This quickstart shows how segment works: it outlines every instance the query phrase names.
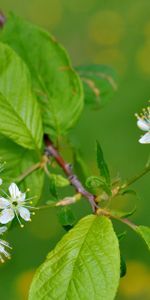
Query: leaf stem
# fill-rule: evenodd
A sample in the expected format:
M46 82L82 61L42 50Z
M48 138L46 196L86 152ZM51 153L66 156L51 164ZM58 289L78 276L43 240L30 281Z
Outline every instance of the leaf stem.
M29 168L24 171L16 180L16 182L20 182L24 180L24 178L28 176L33 173L33 172L41 167L41 163L39 162L33 165Z
M145 167L141 172L130 179L124 184L121 186L121 189L125 189L126 188L138 180L150 171L150 165L149 165Z
M97 215L103 215L107 217L115 219L127 225L134 230L136 230L137 226L137 224L136 226L133 222L126 218L121 218L111 213L112 212L104 209L99 208L97 211Z
M125 189L137 181L145 175L150 171L150 165L147 166L138 174L134 176L125 183L120 186L119 185L115 187L112 191L112 197L110 198L113 198L119 195L121 191Z
M54 146L52 141L50 139L46 133L44 136L44 141L46 146L45 151L45 155L53 157L57 163L62 169L66 175L71 185L74 186L75 190L89 201L91 205L93 212L97 212L96 211L98 207L95 200L96 199L95 195L92 194L85 189L82 184L72 170L72 166L70 164L65 161L58 151Z

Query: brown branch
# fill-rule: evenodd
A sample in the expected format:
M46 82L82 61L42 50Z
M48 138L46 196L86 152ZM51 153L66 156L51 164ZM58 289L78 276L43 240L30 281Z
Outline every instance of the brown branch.
M57 163L62 169L68 178L68 181L69 179L71 185L75 187L75 190L79 193L85 198L89 201L92 207L93 212L97 212L96 211L98 207L95 201L95 196L89 192L84 188L82 184L74 173L73 173L71 164L67 163L63 158L58 151L54 146L52 141L50 139L46 133L44 136L44 141L46 146L45 150L45 154L54 158Z

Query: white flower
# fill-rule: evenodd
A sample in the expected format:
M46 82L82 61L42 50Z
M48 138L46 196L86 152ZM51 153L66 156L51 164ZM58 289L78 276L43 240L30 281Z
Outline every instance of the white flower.
M26 197L26 193L22 193L19 189L15 183L11 183L11 184L9 187L9 192L10 196L7 195L7 198L1 197L0 198L0 209L2 210L0 214L0 223L2 224L6 224L14 219L15 215L16 216L21 226L22 228L23 226L19 218L19 216L26 221L30 221L30 212L28 208L25 207L27 207L31 208L31 206L26 206L27 201Z
M5 257L9 259L10 259L10 255L9 252L7 252L6 248L12 249L11 248L8 242L4 241L5 240L0 239L0 260L3 264L4 263L4 259ZM2 235L7 229L7 227L5 226L1 227L0 228L0 235Z
M2 185L3 181L1 177L0 180L0 185Z
M137 120L138 118L137 122L137 126L142 130L148 132L144 134L139 140L140 143L142 144L146 144L150 143L150 107L146 108L148 109L143 109L143 113L140 116L136 114Z

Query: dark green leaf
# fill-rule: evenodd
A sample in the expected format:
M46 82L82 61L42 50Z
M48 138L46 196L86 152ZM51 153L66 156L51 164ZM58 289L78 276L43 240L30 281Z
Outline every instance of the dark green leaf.
M121 278L125 276L127 271L126 263L124 258L121 254L120 261L121 261L120 268L120 276Z
M117 89L117 78L116 74L113 69L107 66L103 65L88 65L84 66L75 67L78 72L82 80L84 85L85 99L85 103L93 108L99 108L103 106L107 103L107 101L111 99L114 93Z
M84 218L71 230L63 237L54 250L50 252L45 262L37 271L32 283L29 295L29 300L41 300L46 299L53 300L51 299L63 300L67 299L72 300L101 300L113 300L117 291L120 275L120 257L118 240L115 234L110 220L105 217L99 217L91 215Z
M126 237L126 233L127 235L126 231L123 232L119 234L117 234L117 235L119 242Z
M50 176L50 182L49 186L50 192L53 198L52 200L53 202L53 200L58 201L58 194L56 184L56 182L54 178Z
M40 110L37 102L31 92L30 77L27 69L24 63L16 53L10 48L7 45L0 43L0 108L1 115L0 122L0 132L10 138L17 143L27 148L32 149L41 148L42 138L42 123L41 119Z
M78 76L72 68L70 61L65 51L56 41L52 36L42 29L35 26L12 14L11 14L7 20L7 21L2 32L1 39L4 42L9 44L21 57L26 63L30 69L34 90L40 102L44 125L44 132L49 134L55 138L66 133L75 123L79 116L83 107L83 94L82 85Z
M110 183L111 183L110 179L110 175L109 170L104 158L102 149L99 142L97 140L97 162L100 173L101 176L105 178L107 184L110 188Z
M73 226L75 224L76 220L72 211L70 207L66 206L61 208L60 207L58 215L59 219L60 222L63 227L65 226L69 226L67 225Z

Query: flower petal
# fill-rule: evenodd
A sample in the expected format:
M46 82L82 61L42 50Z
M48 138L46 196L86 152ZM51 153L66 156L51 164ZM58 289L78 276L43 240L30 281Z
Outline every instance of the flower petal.
M24 202L26 197L26 193L21 193L20 191L20 195L18 199L16 200L19 202Z
M31 220L30 217L30 212L27 208L23 207L19 207L18 210L19 213L21 217L22 218L26 221L30 221Z
M15 217L14 212L12 209L4 209L0 214L0 223L3 224L7 224L8 223Z
M0 185L4 184L3 183L3 181L1 177L0 179Z
M1 227L0 228L0 235L1 235L5 232L7 231L7 227L5 226Z
M150 142L150 132L147 133L139 139L139 142L142 144L149 144Z
M9 192L12 198L15 199L20 196L20 191L18 187L15 183L11 183L11 185L9 187Z
M9 202L8 200L2 197L0 197L0 209L4 209L8 207L10 203Z
M150 127L148 122L147 122L141 118L139 118L137 122L137 126L142 130L145 131L149 131Z

